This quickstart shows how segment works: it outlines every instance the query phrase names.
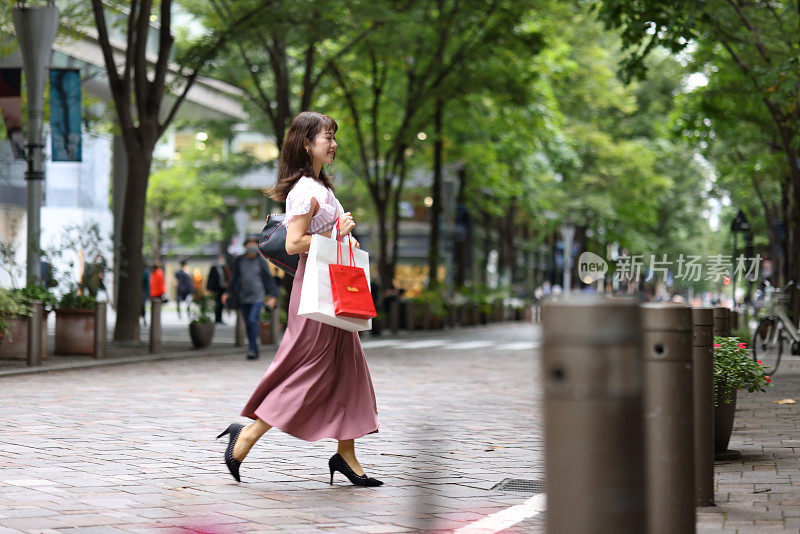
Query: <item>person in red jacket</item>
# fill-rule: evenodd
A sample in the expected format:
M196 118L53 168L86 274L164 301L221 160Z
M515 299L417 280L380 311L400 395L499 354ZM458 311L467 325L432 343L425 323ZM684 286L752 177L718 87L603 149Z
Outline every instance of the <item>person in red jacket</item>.
M164 277L164 273L161 267L161 262L157 259L153 264L150 275L150 295L151 299L155 298L159 298L163 299L164 294L166 293L166 289Z

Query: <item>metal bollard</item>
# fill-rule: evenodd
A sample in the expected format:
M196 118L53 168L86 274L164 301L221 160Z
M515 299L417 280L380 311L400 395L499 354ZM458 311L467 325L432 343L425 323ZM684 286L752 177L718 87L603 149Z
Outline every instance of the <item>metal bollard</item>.
M398 300L393 300L390 304L389 312L390 326L391 332L396 335L399 331L400 325L400 304Z
M694 424L695 482L695 497L697 506L714 506L714 386L713 363L713 308L698 307L692 309L692 318L693 322L692 341Z
M104 301L97 301L95 307L95 318L93 359L105 359L107 354L107 303Z
M237 308L236 311L236 319L234 337L235 337L234 342L235 346L238 347L243 346L246 333L246 326L242 311Z
M643 532L645 523L643 421L640 310L634 301L622 300L612 301L596 298L578 298L545 304L544 327L544 363L545 457L547 477L547 500L546 533L551 534L619 534Z
M692 311L688 306L665 304L642 304L642 346L644 366L645 461L647 505L647 534L682 534L695 532L694 416L692 397L693 384L691 334L692 330Z
M277 305L272 308L271 313L271 331L273 344L279 345L281 340L282 332L280 321L280 307Z
M430 330L431 326L431 305L428 303L424 303L422 306L422 318L421 316L422 326L423 330Z
M156 297L151 299L151 319L149 339L149 353L161 353L161 339L162 335L161 320L161 312L162 302L160 298Z
M28 325L27 362L27 366L39 366L42 364L43 342L43 332L44 310L42 301L36 300L31 301L32 314L29 320Z
M726 315L726 308L720 306L714 307L713 316L714 323L713 330L713 334L716 338L716 336L724 337L728 336L727 322Z

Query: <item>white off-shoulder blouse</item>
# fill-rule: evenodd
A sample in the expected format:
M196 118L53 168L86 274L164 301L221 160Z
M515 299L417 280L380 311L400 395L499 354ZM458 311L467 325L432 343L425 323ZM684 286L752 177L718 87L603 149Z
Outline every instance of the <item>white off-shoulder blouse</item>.
M288 194L286 200L286 214L282 224L287 227L296 216L308 214L311 210L311 199L315 198L319 205L319 209L313 217L307 231L306 235L326 232L333 228L335 222L344 211L342 206L333 193L320 182L310 176L303 176L297 181Z

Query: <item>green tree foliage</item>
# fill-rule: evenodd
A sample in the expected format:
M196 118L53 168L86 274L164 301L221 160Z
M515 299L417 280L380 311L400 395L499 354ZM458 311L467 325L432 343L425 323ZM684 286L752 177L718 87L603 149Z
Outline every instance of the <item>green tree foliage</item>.
M409 152L414 150L418 133L431 124L437 98L450 98L464 68L497 52L505 41L512 40L520 33L518 23L536 4L532 2L491 1L459 2L442 0L435 2L407 2L403 5L389 4L396 10L387 16L386 23L332 63L331 68L339 103L345 112L351 130L342 134L352 148L347 163L348 169L366 184L377 213L380 249L378 253L379 271L383 281L392 280L397 254L397 239L399 224L399 204L405 183ZM461 90L469 93L470 85L462 85Z
M349 51L382 23L383 3L347 0L325 0L301 3L295 1L281 0L272 2L253 16L248 25L232 36L230 44L215 60L211 74L234 84L243 90L248 108L253 117L253 125L265 132L273 135L279 149L288 126L296 114L317 104L324 106L327 100L323 95L318 102L315 98L320 83L328 73L331 63ZM230 23L230 19L246 11L253 1L231 0L186 0L180 3L211 32L222 32Z
M165 242L170 241L189 247L220 240L223 227L222 220L229 216L224 197L242 193L232 179L245 173L255 167L255 162L245 154L234 155L222 162L212 160L206 151L193 150L182 153L180 161L156 170L151 175L148 188L146 217L147 253L158 259L162 254Z
M624 44L630 53L622 65L628 77L642 76L646 73L645 57L660 44L677 53L691 46L698 46L698 59L703 61L703 72L712 81L703 96L704 109L710 116L695 115L700 121L710 120L706 133L730 140L724 145L733 155L733 166L739 175L749 167L756 173L762 173L776 162L772 155L779 154L783 160L782 170L772 175L788 207L783 217L788 225L785 247L789 277L800 280L800 166L800 86L797 82L800 69L800 42L797 37L800 26L800 4L786 0L763 2L746 2L742 0L680 0L673 2L606 0L597 3L598 11L609 27L620 28ZM756 193L768 220L777 197L768 192L776 187L763 185ZM735 186L750 190L760 178L739 181ZM795 312L800 312L800 299L795 299ZM725 158L722 166L731 166L730 157ZM744 132L745 125L753 126L754 132ZM733 136L742 133L741 143Z
M619 37L605 30L592 14L579 7L560 5L529 18L531 29L542 33L545 45L543 52L528 60L535 70L524 99L516 105L493 92L470 100L450 124L453 142L452 157L463 158L469 171L468 192L473 206L494 217L507 213L513 203L518 207L517 224L525 225L544 237L567 218L578 226L585 247L587 235L602 243L617 242L637 254L689 252L673 242L689 247L690 237L701 235L705 225L697 223L705 206L702 196L704 174L688 146L672 138L668 122L684 71L676 61L663 53L648 60L661 72L661 77L625 85L617 76L617 64L621 57Z

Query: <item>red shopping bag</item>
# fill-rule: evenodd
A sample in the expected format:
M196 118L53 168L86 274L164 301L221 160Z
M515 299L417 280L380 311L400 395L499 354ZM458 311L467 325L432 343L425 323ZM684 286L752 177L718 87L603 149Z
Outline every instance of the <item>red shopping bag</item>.
M337 263L329 265L335 315L361 319L369 319L377 316L375 306L365 274L364 269L355 265L352 249L352 243L349 239L350 261L350 266L342 264L341 243L338 224L337 220Z

